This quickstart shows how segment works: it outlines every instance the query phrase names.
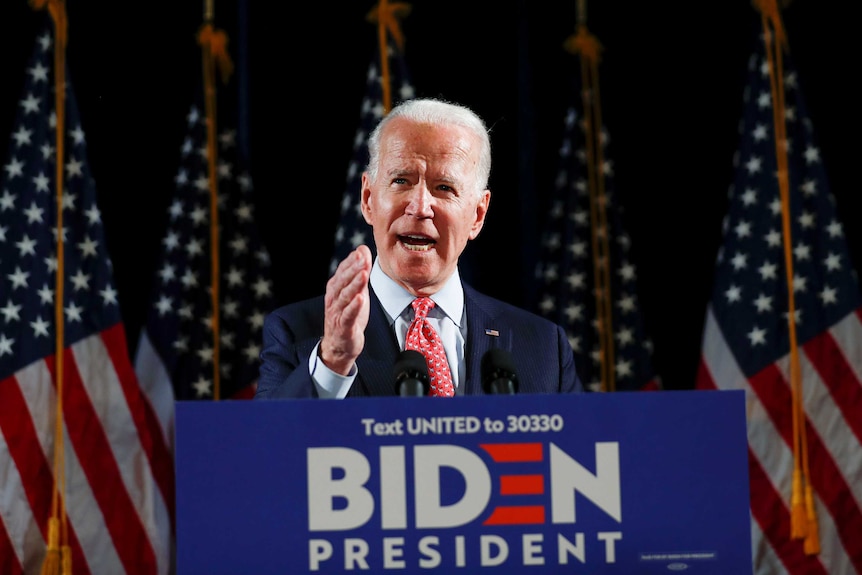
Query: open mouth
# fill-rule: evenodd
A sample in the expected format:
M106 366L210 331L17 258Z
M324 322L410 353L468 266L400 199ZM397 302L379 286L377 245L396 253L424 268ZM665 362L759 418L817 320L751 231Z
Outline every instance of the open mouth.
M423 252L431 249L437 242L425 236L403 235L399 235L398 238L402 245L407 249L411 251Z

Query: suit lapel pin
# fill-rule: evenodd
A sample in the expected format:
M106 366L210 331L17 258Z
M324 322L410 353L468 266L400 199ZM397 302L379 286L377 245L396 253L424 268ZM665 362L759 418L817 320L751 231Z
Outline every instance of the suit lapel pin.
M486 328L485 330L485 334L489 336L499 337L499 335L500 335L498 330Z

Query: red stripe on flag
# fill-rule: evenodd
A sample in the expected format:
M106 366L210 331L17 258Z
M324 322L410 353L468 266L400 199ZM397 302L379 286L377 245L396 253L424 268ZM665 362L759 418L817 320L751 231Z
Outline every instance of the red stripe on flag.
M10 538L3 521L0 521L0 573L11 575L19 575L23 574L23 570L12 545Z
M822 382L829 391L848 425L852 430L858 441L862 442L862 408L862 387L854 371L848 363L846 356L831 334L827 331L822 333L808 342L803 346L805 353L816 369Z
M504 443L502 444L481 444L480 447L490 454L493 460L497 462L535 462L542 461L542 443Z
M502 475L500 478L500 495L539 495L544 493L544 477L541 475Z
M789 575L829 575L817 557L804 554L803 539L792 539L790 535L790 514L780 494L776 492L755 454L749 448L749 466L751 510L764 535L788 571Z
M81 467L90 485L94 498L98 503L118 555L128 574L149 574L158 572L153 548L137 512L123 483L120 471L104 429L85 389L72 352L65 349L64 416L70 441L74 447Z
M638 390L641 391L660 391L662 388L661 383L661 379L656 378L649 381Z
M28 412L17 383L13 377L8 377L0 382L0 432L6 440L12 459L17 467L31 507L33 506L32 490L26 490L33 485L27 479L31 476L39 476L38 463L41 459L44 468L44 458L28 457L28 449L23 444L31 444L35 439L35 431L30 417L23 417ZM9 573L9 575L21 575L24 571L13 546L4 522L0 520L0 573ZM23 470L18 461L27 462ZM52 483L50 477L48 477L49 490ZM43 504L46 502L38 498L35 500ZM30 469L34 462L37 469ZM42 453L40 448L37 452Z
M48 462L38 439L38 435L32 420L29 416L29 408L19 386L18 381L14 378L8 378L0 384L0 429L3 433L24 487L33 518L43 538L47 542L48 521L51 514L51 504L54 492L53 465ZM90 575L90 570L84 557L82 548L72 525L68 525L68 543L72 553L72 559L76 575ZM54 371L54 356L45 359L45 366L52 375L51 385L56 386L53 375ZM33 554L33 549L25 549L25 554ZM44 554L47 543L38 551Z
M757 396L785 443L792 449L793 444L792 397L789 386L781 370L773 363L748 379L752 390Z
M862 543L856 534L862 533L862 513L850 493L850 488L827 448L806 416L806 433L809 463L809 476L815 491L834 519L845 548L859 572L862 573ZM792 449L793 437L791 398L790 390L778 368L773 364L756 375L749 380L753 388L786 444Z
M695 381L697 389L717 389L717 387L711 373L703 356L701 356L699 363Z
M541 524L545 522L545 509L541 506L500 506L495 508L491 515L484 521L484 525L507 525L530 524Z
M853 496L849 485L813 426L807 422L806 429L809 454L809 474L811 482L818 496L834 519L837 532L849 557L858 573L862 573L862 512Z
M102 333L102 338L117 374L131 414L137 428L141 443L149 461L152 472L167 506L173 531L175 525L175 492L173 459L168 446L165 442L161 424L149 401L143 392L128 357L124 326L120 323Z
M253 399L257 388L257 382L253 382L253 383L243 387L238 390L232 395L231 394L230 399L239 400L244 400Z
M51 465L46 459L32 420L29 415L29 408L21 392L18 382L13 376L0 382L0 430L6 439L10 454L17 468L34 518L44 539L47 540L47 523L51 510L51 504L54 485Z

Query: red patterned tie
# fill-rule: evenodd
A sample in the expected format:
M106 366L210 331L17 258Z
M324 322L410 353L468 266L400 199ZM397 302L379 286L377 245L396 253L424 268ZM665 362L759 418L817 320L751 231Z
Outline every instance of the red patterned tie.
M412 349L420 352L425 356L428 367L430 382L430 396L453 397L455 393L448 361L439 334L426 318L428 311L435 306L435 302L426 296L413 300L412 305L415 312L415 318L409 326L406 336L406 349Z

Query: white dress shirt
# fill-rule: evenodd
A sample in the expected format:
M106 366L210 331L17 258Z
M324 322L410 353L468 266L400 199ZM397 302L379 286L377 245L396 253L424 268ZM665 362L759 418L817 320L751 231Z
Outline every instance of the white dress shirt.
M466 332L466 315L464 301L464 295L459 273L457 267L455 272L438 292L430 296L436 306L428 313L428 319L440 335L450 366L454 386L457 392L460 382L466 378L465 350ZM400 349L404 349L407 330L414 316L411 303L416 298L384 273L375 257L370 277L370 284L381 303L390 326L394 330ZM317 343L309 359L309 370L321 398L342 398L346 396L358 373L357 367L354 365L349 375L344 376L332 371L319 359L318 352L320 342Z

